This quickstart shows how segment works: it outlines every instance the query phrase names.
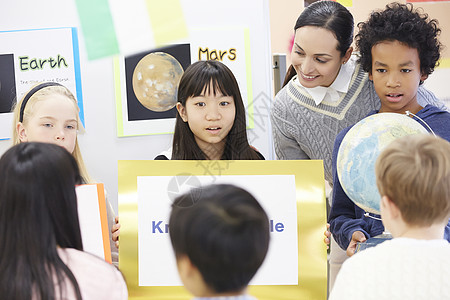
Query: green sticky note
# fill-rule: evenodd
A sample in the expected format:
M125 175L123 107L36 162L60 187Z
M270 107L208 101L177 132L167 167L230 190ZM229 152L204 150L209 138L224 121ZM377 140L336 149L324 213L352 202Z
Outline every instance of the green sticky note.
M108 0L98 0L94 1L88 0L76 0L76 4L79 16L81 27L85 42L89 60L101 58L117 54L119 53L119 46L117 40L112 17L109 6Z

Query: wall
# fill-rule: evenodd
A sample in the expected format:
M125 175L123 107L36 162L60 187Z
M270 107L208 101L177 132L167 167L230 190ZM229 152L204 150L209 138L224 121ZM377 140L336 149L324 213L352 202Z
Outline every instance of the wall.
M80 32L79 36L83 94L85 109L86 133L79 138L85 161L92 176L101 182L105 183L109 199L117 212L117 160L144 159L151 159L171 145L171 135L144 136L117 138L116 131L113 66L111 57L88 62L83 37ZM256 0L243 2L236 0L228 1L226 6L214 7L221 3L202 0L195 0L196 5L189 5L194 2L184 1L185 9L189 12L188 23L193 24L250 24L252 35L251 48L254 94L255 98L261 91L271 96L271 59L270 55L268 11L270 6L271 53L289 53L289 45L295 22L303 7L303 1L295 0L272 0L268 2ZM80 26L73 0L44 0L38 1L22 0L0 2L0 30L5 30L58 27L63 26ZM250 132L255 139L253 144L269 159L273 157L268 116L270 98L266 97L259 112L259 127ZM449 46L450 38L448 32L450 21L445 15L450 9L450 2L418 3L414 5L424 7L425 11L439 20L442 27L442 42ZM448 68L439 68L426 82L426 86L442 98L450 99L444 87L450 72ZM389 1L375 0L354 0L351 10L357 21L365 20L372 9L382 7ZM10 141L0 141L0 154L10 147ZM444 53L445 59L450 57L448 48Z
M88 61L83 36L79 30L81 73L86 126L86 133L78 137L86 165L93 178L105 184L108 198L117 213L117 160L150 160L171 146L172 134L118 138L116 134L116 119L113 70L112 57ZM181 0L188 27L229 26L243 25L250 28L251 60L253 95L258 101L255 117L255 128L248 132L253 137L252 144L268 159L273 158L268 109L270 105L271 85L271 63L269 39L268 1L252 0L247 1L231 0L226 2L201 0ZM0 4L0 31L24 29L64 27L79 27L79 21L74 0L43 0L39 1L23 0L7 1L3 0ZM11 141L0 141L0 155L10 147Z

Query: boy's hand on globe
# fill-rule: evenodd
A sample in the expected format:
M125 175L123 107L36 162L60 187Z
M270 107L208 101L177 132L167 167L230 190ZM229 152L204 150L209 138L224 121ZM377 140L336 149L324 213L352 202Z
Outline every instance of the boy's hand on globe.
M360 231L356 231L352 234L352 238L346 251L347 252L347 256L351 256L355 253L357 244L359 242L365 242L366 240L366 238L364 234Z

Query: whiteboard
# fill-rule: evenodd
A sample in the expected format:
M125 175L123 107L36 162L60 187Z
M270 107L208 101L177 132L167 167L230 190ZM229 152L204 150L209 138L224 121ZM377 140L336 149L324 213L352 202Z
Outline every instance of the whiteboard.
M26 29L62 27L79 27L79 32L82 89L85 114L86 132L78 138L84 159L90 174L96 181L105 183L108 198L117 214L117 160L150 160L171 146L172 134L138 136L117 138L113 67L113 58L109 57L91 61L87 60L87 54L74 0L20 0L10 1L2 0L0 6L0 31ZM258 102L255 118L258 118L258 124L248 132L252 139L252 143L268 160L274 157L271 137L270 116L270 109L272 94L272 68L270 48L269 0L230 0L226 1L208 0L180 0L188 27L212 27L245 26L249 28L250 36L253 100ZM0 154L4 153L11 145L11 141L0 141Z

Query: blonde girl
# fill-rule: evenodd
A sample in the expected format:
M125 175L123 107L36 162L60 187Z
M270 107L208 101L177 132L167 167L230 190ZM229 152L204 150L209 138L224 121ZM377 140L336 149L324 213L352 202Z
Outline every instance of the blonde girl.
M83 160L77 138L78 131L83 130L79 117L79 109L76 98L73 95L67 88L60 84L52 82L44 82L36 85L29 90L16 105L14 109L13 118L14 129L13 132L13 145L23 142L41 142L55 144L64 148L73 155L78 165L82 179L82 183L92 183L94 182L88 173ZM112 232L110 238L113 262L117 262L118 254L115 244L118 238L118 233L119 224L115 225L118 222L112 209L111 204L107 201L108 226Z
M33 86L16 105L14 109L13 122L15 130L13 130L13 144L15 145L21 142L34 141L44 142L62 145L71 144L69 149L65 147L74 157L78 164L83 181L85 183L93 182L86 169L76 137L78 131L83 129L78 114L79 110L77 101L71 92L65 87L59 84L52 82L46 82ZM56 103L52 108L57 113L59 108L63 108L69 117L68 119L62 121L62 116L58 116L60 112L55 116L47 113L46 108ZM55 122L62 122L61 124L64 128L62 136L58 132L54 136L49 135L57 130ZM40 135L35 129L35 125L43 127ZM42 109L42 103L46 106ZM36 112L40 114L37 117Z

